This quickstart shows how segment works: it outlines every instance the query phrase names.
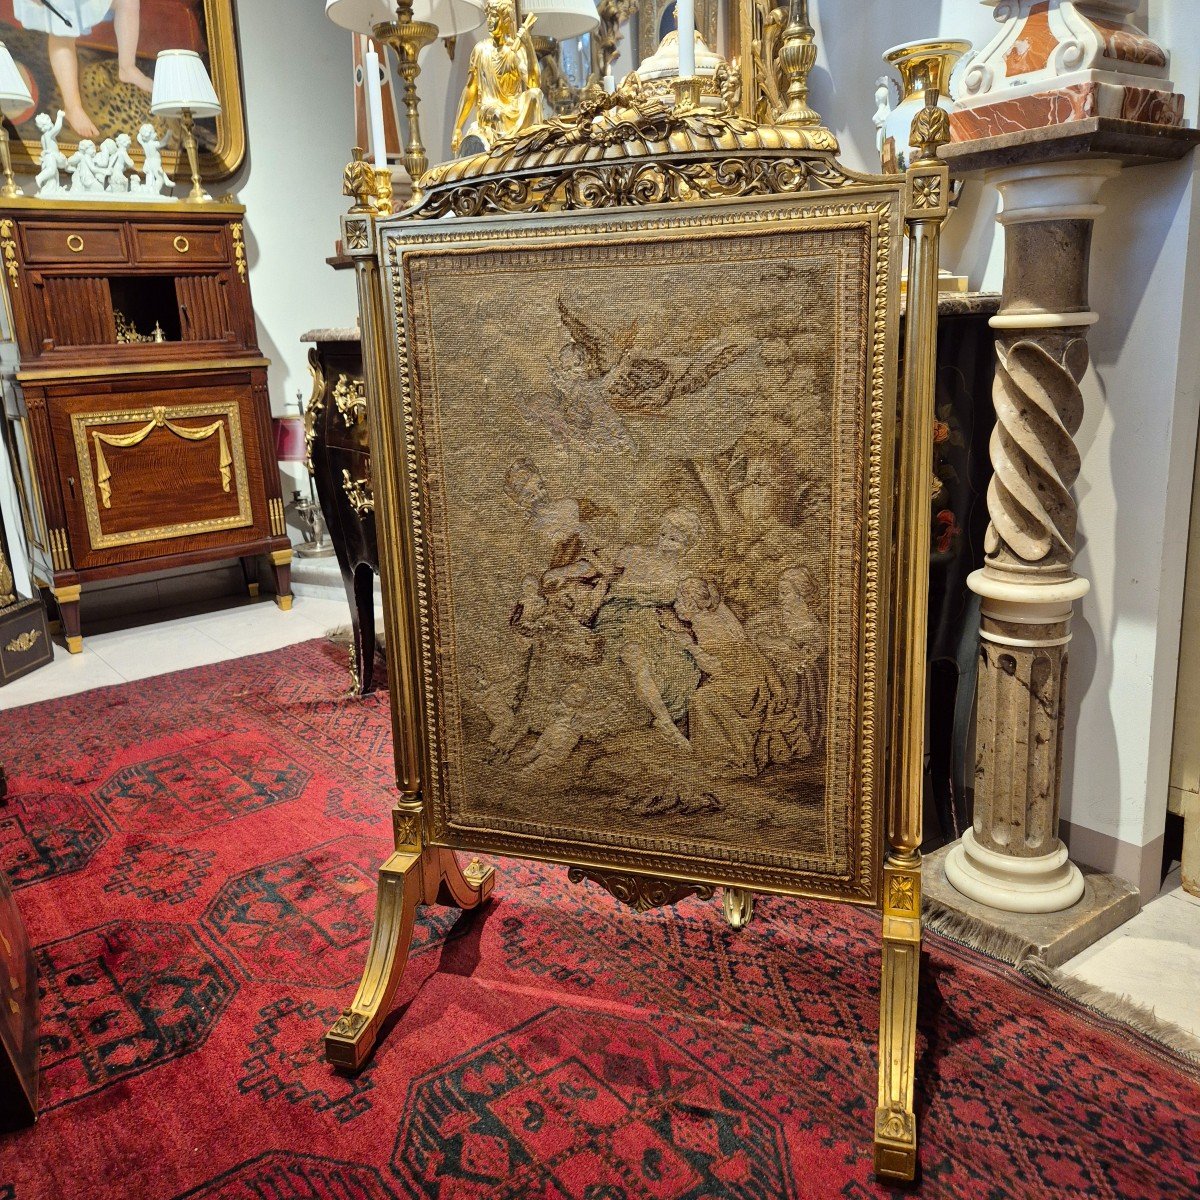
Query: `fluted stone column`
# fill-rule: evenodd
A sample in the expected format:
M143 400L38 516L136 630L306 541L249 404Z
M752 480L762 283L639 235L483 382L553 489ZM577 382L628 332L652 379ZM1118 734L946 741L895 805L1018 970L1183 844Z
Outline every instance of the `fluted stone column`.
M1097 317L1088 304L1089 254L1093 220L1103 210L1096 198L1105 181L1121 169L1115 159L1092 158L1023 164L994 171L989 178L1001 192L1006 240L1004 299L992 325L997 329L996 424L990 448L994 476L988 493L989 526L984 567L970 576L969 585L982 599L977 707L974 825L946 858L945 874L954 887L973 900L1011 912L1048 913L1068 908L1083 896L1084 880L1058 836L1063 722L1073 607L1090 586L1074 572L1077 508L1071 491L1080 471L1080 456L1073 440L1084 416L1080 384L1088 364L1087 332Z

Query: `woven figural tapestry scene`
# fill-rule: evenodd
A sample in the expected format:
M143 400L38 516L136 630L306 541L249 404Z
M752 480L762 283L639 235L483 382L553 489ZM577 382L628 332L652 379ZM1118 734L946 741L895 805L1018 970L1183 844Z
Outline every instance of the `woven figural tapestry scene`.
M860 633L871 414L866 292L874 286L868 228L720 234L685 226L682 234L468 254L416 254L405 264L426 512L438 731L435 809L439 831L537 850L544 841L610 850L613 860L694 870L698 860L714 878L841 892L872 900L874 852L857 763L856 734L874 715L860 712ZM512 296L522 296L520 337L512 336Z

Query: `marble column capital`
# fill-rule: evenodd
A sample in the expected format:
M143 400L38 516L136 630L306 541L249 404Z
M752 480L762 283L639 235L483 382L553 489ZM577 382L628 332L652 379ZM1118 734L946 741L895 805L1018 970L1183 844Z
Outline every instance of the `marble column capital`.
M1103 212L1104 206L1098 202L1099 194L1105 183L1121 171L1122 163L1116 158L1089 157L1074 159L1019 163L993 169L985 173L984 181L997 187L1004 205L997 219L1006 227L1023 223L1051 220L1092 220Z

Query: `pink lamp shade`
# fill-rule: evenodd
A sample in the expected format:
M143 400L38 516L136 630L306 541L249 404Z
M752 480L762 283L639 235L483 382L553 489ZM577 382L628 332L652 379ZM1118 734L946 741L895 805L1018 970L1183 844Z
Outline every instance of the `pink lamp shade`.
M304 419L299 417L283 417L274 419L275 446L277 457L280 462L304 462L307 457Z

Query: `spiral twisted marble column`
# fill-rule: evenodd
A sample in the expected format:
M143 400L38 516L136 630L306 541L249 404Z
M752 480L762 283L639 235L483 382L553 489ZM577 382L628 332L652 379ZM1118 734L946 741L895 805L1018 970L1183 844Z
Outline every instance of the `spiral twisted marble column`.
M1092 222L1103 209L1095 200L1103 183L1121 168L1116 161L1090 159L1009 167L991 175L1002 195L1006 244L1004 302L992 325L997 329L996 424L990 447L994 475L989 488L985 566L968 580L982 599L977 707L974 825L946 858L946 876L960 892L987 905L1013 912L1055 912L1073 905L1084 893L1083 879L1058 836L1064 703L1073 605L1090 586L1073 572L1078 508L1070 491L1080 473L1080 456L1073 439L1083 419L1082 379L1088 365L1087 330L1098 318L1088 305L1087 287Z
M996 418L989 451L995 471L988 490L988 508L991 519L984 548L989 562L999 570L1006 565L1036 564L1044 571L1060 566L1068 576L1073 557L1078 510L1070 491L1080 472L1080 456L1072 440L1084 417L1080 383L1088 363L1088 343L1075 329L1045 334L1036 340L1023 331L1000 336L996 342L997 369L993 395Z

